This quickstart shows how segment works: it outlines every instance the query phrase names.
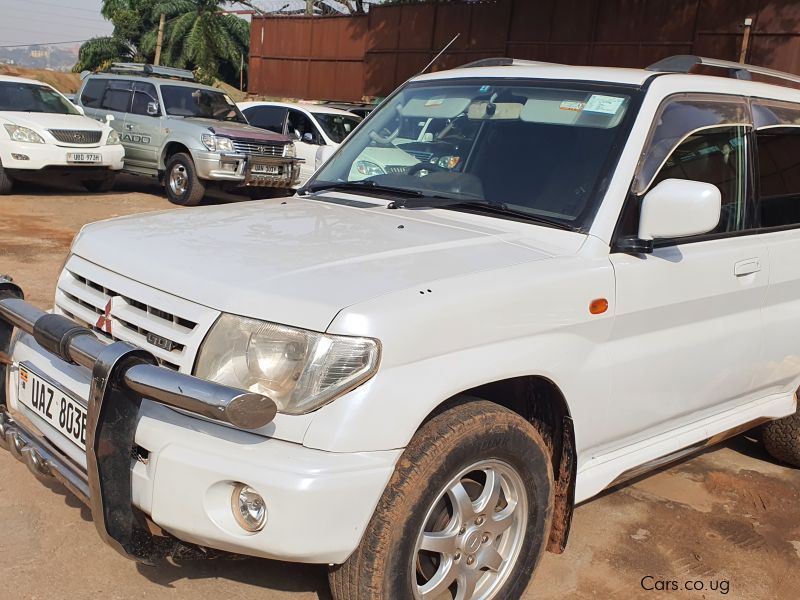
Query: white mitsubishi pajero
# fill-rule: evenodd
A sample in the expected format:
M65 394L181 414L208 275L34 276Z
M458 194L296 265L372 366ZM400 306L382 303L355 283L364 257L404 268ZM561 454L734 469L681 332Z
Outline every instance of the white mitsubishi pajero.
M336 600L518 599L546 548L559 553L566 543L573 507L616 483L763 422L767 448L779 459L800 466L800 428L795 391L800 383L800 92L749 80L751 72L800 82L789 74L695 57L672 57L646 70L577 67L498 60L412 79L366 119L296 197L121 218L84 227L58 280L54 313L44 313L22 300L22 291L8 280L0 284L0 348L9 348L1 424L4 443L37 474L55 476L90 506L100 536L122 554L144 562L219 551L328 565ZM406 153L398 122L445 119L436 134ZM353 177L353 165L379 148L406 158L374 175ZM686 74L697 63L729 70L733 79Z

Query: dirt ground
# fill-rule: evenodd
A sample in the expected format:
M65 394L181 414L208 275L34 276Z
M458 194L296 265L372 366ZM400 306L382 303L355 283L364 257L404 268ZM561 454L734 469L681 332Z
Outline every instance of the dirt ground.
M794 600L800 596L800 471L777 465L767 457L751 433L664 470L607 493L576 509L569 548L562 556L546 555L523 600L663 598L688 599L717 598ZM139 598L210 599L329 599L324 567L286 564L253 559L186 562L146 568L123 559L98 539L87 509L60 486L40 483L7 452L0 452L0 573L6 597L40 599L102 598L106 600ZM74 188L19 187L17 195L0 197L0 273L10 273L24 287L30 300L43 307L51 306L56 276L73 235L84 223L120 215L172 208L150 180L130 178L120 181L112 193L92 196ZM237 199L226 195L212 202L225 202Z

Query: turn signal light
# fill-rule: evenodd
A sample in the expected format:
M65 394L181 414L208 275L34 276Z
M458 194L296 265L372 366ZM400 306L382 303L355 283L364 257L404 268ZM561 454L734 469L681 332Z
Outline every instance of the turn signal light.
M604 313L608 310L609 304L607 299L603 298L599 298L591 301L589 307L590 313L595 315Z

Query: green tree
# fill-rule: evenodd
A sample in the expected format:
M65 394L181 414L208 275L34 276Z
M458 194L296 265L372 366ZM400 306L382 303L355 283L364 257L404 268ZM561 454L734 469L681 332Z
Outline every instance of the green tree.
M211 81L218 78L232 84L238 84L240 64L247 65L249 42L249 23L234 15L223 12L228 5L247 5L251 3L231 0L103 0L102 15L115 25L112 36L95 38L81 45L76 71L100 69L115 61L154 62L160 14L166 15L163 44L160 64L194 70L202 80Z
M249 23L235 15L223 13L224 4L242 4L232 1L206 0L163 0L154 6L154 15L166 14L161 64L182 68L197 69L200 76L205 80L218 78L232 84L238 84L240 64L243 60L246 69L249 46ZM155 53L157 26L142 37L142 49L146 54Z
M102 68L115 61L152 62L153 54L147 54L142 51L142 39L145 34L157 26L158 17L153 20L153 8L159 0L104 0L100 13L115 25L111 36L93 38L82 45L79 52L79 59L74 71L91 70Z

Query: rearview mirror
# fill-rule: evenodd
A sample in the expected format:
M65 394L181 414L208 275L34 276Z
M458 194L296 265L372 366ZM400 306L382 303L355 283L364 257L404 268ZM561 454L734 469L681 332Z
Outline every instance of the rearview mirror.
M707 183L680 179L668 179L659 183L646 194L642 202L638 236L642 240L648 241L657 239L686 237L706 233L714 229L719 223L721 208L721 192L716 186Z

